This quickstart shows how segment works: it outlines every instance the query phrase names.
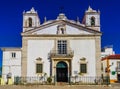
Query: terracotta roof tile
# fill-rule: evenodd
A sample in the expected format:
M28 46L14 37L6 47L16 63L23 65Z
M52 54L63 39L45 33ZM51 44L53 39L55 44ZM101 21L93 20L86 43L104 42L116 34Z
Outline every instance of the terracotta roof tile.
M108 59L119 59L120 61L120 54L113 54L115 55L110 55L101 59L101 61Z

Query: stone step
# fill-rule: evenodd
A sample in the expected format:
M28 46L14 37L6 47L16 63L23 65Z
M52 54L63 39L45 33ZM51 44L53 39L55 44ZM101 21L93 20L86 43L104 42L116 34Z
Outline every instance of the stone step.
M69 85L69 83L65 82L58 82L55 84L60 85L62 86L63 85Z

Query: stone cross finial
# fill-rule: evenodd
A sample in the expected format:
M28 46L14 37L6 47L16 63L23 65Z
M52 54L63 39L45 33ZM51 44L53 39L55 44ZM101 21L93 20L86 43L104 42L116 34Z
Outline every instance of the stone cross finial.
M47 20L46 15L44 18L44 24Z
M77 23L80 23L79 18L77 15Z

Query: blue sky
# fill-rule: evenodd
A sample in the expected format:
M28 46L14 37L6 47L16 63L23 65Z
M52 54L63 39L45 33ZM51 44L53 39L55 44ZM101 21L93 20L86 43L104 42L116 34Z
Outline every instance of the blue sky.
M69 20L70 19L76 20L77 15L80 19L81 22L85 11L85 9L86 11L89 5L94 9L97 10L99 9L101 13L101 32L103 33L101 41L101 46L103 47L107 45L113 45L114 49L117 54L120 54L120 28L119 30L120 22L120 7L119 5L120 1L118 0L1 0L0 3L0 47L21 47L22 45L21 37L20 33L22 32L22 13L24 10L27 11L34 7L38 12L41 21L42 23L45 16L46 16L48 20L55 19L57 19L56 18L60 12L60 7L64 7L65 8L61 11L65 13ZM2 52L0 50L0 66L1 64L2 56Z

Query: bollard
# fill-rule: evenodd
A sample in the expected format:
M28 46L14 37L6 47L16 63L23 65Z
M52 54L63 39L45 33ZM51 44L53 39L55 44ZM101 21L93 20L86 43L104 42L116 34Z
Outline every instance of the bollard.
M13 83L12 79L10 79L12 78L8 79L8 85L12 85Z
M2 78L1 77L0 85L5 85L4 79Z
M56 76L54 76L54 85L56 85Z
M110 77L109 76L105 76L108 78L106 78L107 82L106 80L107 83L106 84L107 86L110 85Z

